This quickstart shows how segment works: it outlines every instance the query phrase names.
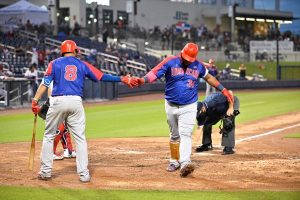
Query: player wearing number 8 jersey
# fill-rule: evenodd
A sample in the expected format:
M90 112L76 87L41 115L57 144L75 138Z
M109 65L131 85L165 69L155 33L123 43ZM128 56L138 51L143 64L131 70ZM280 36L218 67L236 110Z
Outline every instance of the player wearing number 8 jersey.
M82 100L85 76L94 81L121 82L121 81L131 87L137 86L137 80L128 76L121 77L105 74L90 64L75 58L79 51L74 41L66 40L61 45L61 51L62 57L54 60L49 64L44 77L32 101L32 110L34 114L38 113L40 108L38 104L38 101L46 91L52 81L53 81L53 86L51 103L46 116L46 124L42 147L41 154L41 166L38 178L42 180L47 180L51 179L51 174L53 162L53 142L57 128L62 122L66 122L67 127L73 135L75 140L77 156L76 155L77 172L81 182L90 182L90 174L88 168L88 158L87 145L85 135L85 115Z
M198 46L193 43L188 43L182 50L180 55L168 57L155 67L147 74L142 78L138 79L140 85L148 82L150 83L164 76L166 81L165 92L165 109L170 131L170 146L171 156L169 166L167 167L167 171L172 172L180 168L180 176L185 177L194 171L194 166L191 161L190 156L191 156L192 144L191 134L195 124L195 119L197 111L198 92L199 78L204 78L204 80L221 91L227 98L229 102L232 102L232 98L228 92L228 90L221 85L214 77L209 74L207 69L203 65L203 64L196 59L198 52Z

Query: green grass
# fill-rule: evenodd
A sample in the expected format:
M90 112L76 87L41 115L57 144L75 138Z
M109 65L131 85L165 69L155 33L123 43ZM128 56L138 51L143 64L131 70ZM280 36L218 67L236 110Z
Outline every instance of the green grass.
M86 118L87 116L86 134L88 138L123 137L143 137L168 136L168 126L166 122L166 117L164 109L164 99L161 100L110 105L102 105L90 107L86 107ZM236 93L239 98L241 103L240 114L237 118L237 123L245 123L271 116L278 115L291 112L300 111L300 91L296 90L278 91L274 90L268 91L267 90L254 92L244 91ZM9 115L4 115L0 116L0 143L9 142L30 141L31 139L33 124L33 115L28 108L28 113ZM43 134L45 123L39 118L37 129L37 139L41 140Z
M204 191L183 191L179 192L175 191L138 191L132 190L128 191L104 190L82 190L60 189L38 188L18 187L4 186L0 186L0 199L7 200L41 200L39 199L48 200L62 199L65 200L74 200L78 199L85 200L91 199L95 200L99 199L132 200L137 200L141 199L146 200L161 200L170 199L174 200L191 199L197 199L214 200L218 199L225 200L241 200L239 199L248 200L279 200L284 199L295 200L299 199L300 192L272 192L268 191L254 192L226 192Z
M277 78L277 69L276 62L230 62L231 68L234 69L238 69L241 64L244 63L247 68L246 73L247 76L252 76L252 74L260 74L262 75L269 80L276 80ZM300 80L300 64L299 62L280 62L281 67L282 66L299 66L298 68L282 68L282 80ZM216 62L216 65L220 71L224 69L225 67L227 62ZM263 69L258 66L263 65L264 67Z
M291 133L287 135L286 134L285 138L298 138L299 140L300 136L300 133Z

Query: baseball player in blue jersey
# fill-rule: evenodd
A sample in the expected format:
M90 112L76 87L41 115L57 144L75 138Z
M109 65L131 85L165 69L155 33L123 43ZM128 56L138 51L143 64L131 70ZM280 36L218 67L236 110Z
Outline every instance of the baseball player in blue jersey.
M239 110L240 104L238 97L234 96L234 101L233 105L228 103L225 97L220 93L212 93L201 102L198 102L198 106L197 111L198 109L197 118L198 126L203 126L203 130L202 145L196 148L195 152L200 152L212 150L212 140L211 136L212 132L212 126L222 120L220 133L222 134L222 141L221 145L224 146L222 155L233 154L234 152L233 150L235 146L235 117L239 114ZM233 115L229 115L228 110L234 109Z
M77 157L76 155L77 172L81 182L90 182L90 174L88 168L88 157L87 144L85 134L85 115L82 103L83 90L85 78L86 77L94 81L122 82L130 87L138 86L138 82L135 78L131 78L128 76L122 76L122 77L105 74L87 62L79 60L76 56L79 52L79 50L75 42L70 40L67 40L61 43L61 57L50 62L43 79L32 101L32 110L35 115L39 112L40 108L38 101L46 91L52 80L53 82L52 101L46 116L46 124L41 153L41 164L40 171L38 175L38 179L43 180L50 180L53 162L53 141L55 137L55 133L57 128L62 122L66 121L67 127L73 135L75 140Z
M191 137L195 122L197 110L198 92L199 78L204 78L204 80L214 87L215 87L225 95L229 101L233 101L232 97L228 92L228 90L221 85L214 77L209 74L207 69L203 65L203 64L196 59L198 52L198 46L193 43L187 43L181 52L180 55L167 57L142 78L138 79L140 85L153 82L157 79L165 76L166 83L165 90L165 110L170 131L170 149L171 155L170 162L166 171L173 172L180 168L180 176L185 177L194 171L195 168L190 159L192 148L192 139Z

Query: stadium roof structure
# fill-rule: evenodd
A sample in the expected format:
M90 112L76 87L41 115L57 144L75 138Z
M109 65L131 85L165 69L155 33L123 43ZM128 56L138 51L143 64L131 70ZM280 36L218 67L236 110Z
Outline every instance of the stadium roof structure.
M292 12L281 11L269 10L253 9L238 7L236 8L235 17L254 18L264 19L277 20L287 20L291 21L291 20L295 19Z

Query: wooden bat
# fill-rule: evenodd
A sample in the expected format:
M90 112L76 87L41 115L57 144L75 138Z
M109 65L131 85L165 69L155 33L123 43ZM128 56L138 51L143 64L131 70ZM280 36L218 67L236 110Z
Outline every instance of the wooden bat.
M36 131L37 119L37 115L35 115L34 119L34 123L32 135L32 138L30 150L29 160L28 167L29 170L33 170L34 163L35 149L35 139Z

